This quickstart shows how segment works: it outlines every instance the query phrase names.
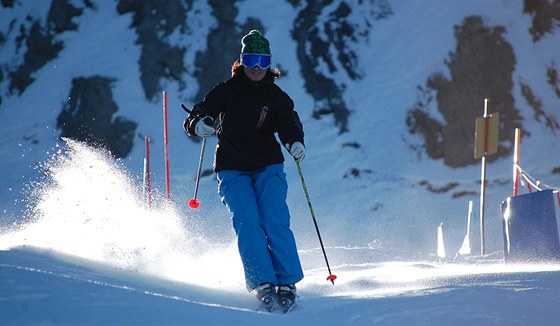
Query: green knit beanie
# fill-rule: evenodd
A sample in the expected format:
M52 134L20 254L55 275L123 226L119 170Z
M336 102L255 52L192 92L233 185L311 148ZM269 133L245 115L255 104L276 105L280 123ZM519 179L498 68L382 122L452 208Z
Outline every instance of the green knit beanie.
M242 47L241 53L243 54L247 53L260 54L266 54L270 55L271 54L269 41L257 30L251 30L248 34L243 37L241 41Z

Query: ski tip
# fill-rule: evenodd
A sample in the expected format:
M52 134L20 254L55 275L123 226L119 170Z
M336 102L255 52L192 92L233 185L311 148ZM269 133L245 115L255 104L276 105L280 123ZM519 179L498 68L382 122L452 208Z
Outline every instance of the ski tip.
M334 280L338 279L337 278L337 276L332 274L327 277L327 281L331 281L334 286Z

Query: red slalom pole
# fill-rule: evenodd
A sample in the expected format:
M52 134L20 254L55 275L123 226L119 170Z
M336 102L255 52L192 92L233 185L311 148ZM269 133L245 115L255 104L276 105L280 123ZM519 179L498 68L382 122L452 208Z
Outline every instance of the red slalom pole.
M149 137L145 135L145 142L146 158L146 162L145 173L146 177L147 195L148 207L151 207L151 182L150 161L150 156Z
M327 257L326 253L320 233L313 209L311 203L307 188L304 180L301 168L299 162L295 160L304 191L310 211L315 227L321 247L325 260L329 274L326 281L331 281L334 286L334 280L338 277L332 274Z
M164 144L165 166L166 183L167 199L169 203L171 198L170 193L170 182L169 159L169 153L168 130L168 109L167 92L163 90L163 108L164 130Z

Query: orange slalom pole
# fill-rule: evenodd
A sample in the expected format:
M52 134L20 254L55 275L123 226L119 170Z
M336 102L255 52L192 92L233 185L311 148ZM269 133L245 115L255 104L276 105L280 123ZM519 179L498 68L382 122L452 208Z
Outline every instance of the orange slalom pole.
M520 128L516 128L515 131L514 147L513 170L513 196L517 196L518 194L519 176L519 162L520 150L521 132Z

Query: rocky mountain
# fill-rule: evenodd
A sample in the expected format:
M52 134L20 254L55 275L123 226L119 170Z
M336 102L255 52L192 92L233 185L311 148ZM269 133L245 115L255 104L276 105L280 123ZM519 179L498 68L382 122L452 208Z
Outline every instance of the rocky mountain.
M434 72L423 85L418 85L418 100L408 111L406 123L411 134L418 135L418 142L410 145L414 150L423 152L433 159L442 159L447 166L456 167L477 163L471 154L462 148L471 147L474 141L472 121L479 116L480 98L491 98L492 112L500 112L502 117L499 152L495 159L511 154L513 129L524 124L513 98L514 84L520 84L522 94L534 111L536 120L552 130L560 129L559 121L534 93L530 76L514 81L513 73L518 62L513 48L504 37L508 26L487 26L480 16L470 16L455 26L456 49L450 53L446 63L450 72L450 78L439 72ZM162 80L177 82L181 89L187 86L186 73L194 76L200 88L195 99L201 99L206 91L218 81L226 78L230 63L239 46L238 41L248 29L265 29L258 17L249 17L241 24L233 19L238 13L236 2L208 1L208 7L217 21L207 33L206 50L195 53L194 70L188 71L184 61L185 53L191 50L189 44L172 43L171 36L177 33L188 37L197 32L186 16L194 10L193 1L153 1L117 0L113 9L120 15L132 14L131 28L137 35L136 44L142 48L138 64L141 82L146 101L155 101L162 88ZM290 0L290 4L296 13L295 20L285 22L296 45L296 52L305 89L315 100L314 118L332 116L335 128L341 133L348 131L348 118L352 113L343 96L347 91L345 83L332 75L336 72L346 75L350 80L358 80L368 73L366 63L360 62L352 45L367 40L379 20L389 19L394 13L389 0L345 1L302 1ZM21 96L35 80L34 74L59 55L65 46L61 36L66 33L79 32L80 27L76 20L86 11L96 12L96 1L52 0L46 11L36 10L12 16L7 28L0 32L0 46L3 52L0 72L1 98ZM118 104L112 100L111 76L81 76L75 78L67 92L72 101L61 106L57 122L60 135L103 144L117 157L125 157L130 152L136 123L118 115ZM532 18L532 27L527 31L535 44L548 34L555 33L560 20L560 1L525 0L523 12ZM560 79L558 75L558 63L553 60L544 69L550 87L555 89L560 99ZM21 11L23 1L5 1L1 2L3 12ZM434 105L444 120L434 118L427 108Z

